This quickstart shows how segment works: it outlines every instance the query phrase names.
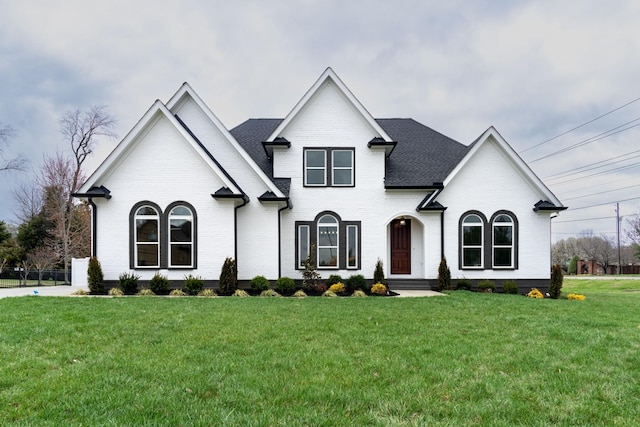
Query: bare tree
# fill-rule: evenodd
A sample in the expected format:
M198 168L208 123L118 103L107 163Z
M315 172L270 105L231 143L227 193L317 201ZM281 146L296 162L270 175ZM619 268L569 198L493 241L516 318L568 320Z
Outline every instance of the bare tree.
M617 253L613 238L604 235L600 236L593 236L593 234L589 232L585 232L578 240L578 244L583 255L588 260L592 260L601 265L606 272L608 267L615 261L617 261Z
M39 247L32 252L27 255L27 263L35 268L38 274L38 285L41 285L42 277L44 270L51 268L56 262L58 258L54 251L47 247Z
M14 213L21 223L25 223L37 216L41 214L44 206L43 190L38 180L19 184L18 187L14 189L13 194L17 209Z
M3 154L10 141L11 138L15 136L16 133L14 129L8 125L4 124L0 121L0 160L2 160L0 163L0 171L23 171L27 163L27 159L21 154L14 158L7 161L3 160Z

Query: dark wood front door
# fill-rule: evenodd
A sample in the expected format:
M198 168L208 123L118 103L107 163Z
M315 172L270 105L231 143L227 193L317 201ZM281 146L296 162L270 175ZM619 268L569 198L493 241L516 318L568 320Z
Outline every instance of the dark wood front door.
M390 238L391 242L391 274L411 274L411 220L407 219L396 219L391 222L391 234Z

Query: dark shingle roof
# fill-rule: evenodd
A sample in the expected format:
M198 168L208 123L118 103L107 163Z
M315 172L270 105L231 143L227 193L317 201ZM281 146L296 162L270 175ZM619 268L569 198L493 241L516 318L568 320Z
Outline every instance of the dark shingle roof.
M387 172L385 187L390 188L419 188L432 187L442 183L468 151L468 147L429 128L412 119L376 119L377 123L382 127L397 144L387 160ZM279 185L278 179L274 180L272 166L266 154L262 144L273 132L283 119L249 119L230 131L239 143L270 178Z

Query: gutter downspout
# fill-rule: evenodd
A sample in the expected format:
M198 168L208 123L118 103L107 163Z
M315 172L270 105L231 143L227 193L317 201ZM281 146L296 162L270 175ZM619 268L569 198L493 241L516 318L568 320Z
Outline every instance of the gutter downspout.
M91 207L92 214L91 233L91 239L92 243L91 250L91 256L97 259L97 232L96 234L97 226L97 205L93 202L93 198L89 196L88 202Z
M286 209L291 207L288 199L287 202L285 206L279 209L278 210L278 277L281 277L282 273L282 258L281 237L282 236L281 229L281 212Z
M238 209L248 204L249 203L249 199L245 194L243 198L243 203L239 205L234 207L234 257L236 264L236 276L238 273L237 269L238 261L238 226L237 215Z
M445 258L445 248L444 229L444 215L445 211L443 209L441 212L441 239L441 260Z

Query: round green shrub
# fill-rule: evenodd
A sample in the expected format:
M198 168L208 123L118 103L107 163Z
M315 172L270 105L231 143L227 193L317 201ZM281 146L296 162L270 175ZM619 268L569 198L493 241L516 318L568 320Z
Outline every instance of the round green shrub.
M519 292L518 286L516 281L512 280L508 280L503 283L503 292L506 294L518 294Z
M274 289L278 292L282 294L289 294L295 291L295 282L292 278L286 277L281 277L276 280Z
M347 291L351 293L356 290L360 290L367 291L367 282L363 275L357 274L358 275L353 275L348 278L345 283Z
M186 294L194 296L198 294L204 287L204 278L197 276L192 276L191 274L184 277L183 290Z
M478 292L494 292L495 290L495 284L491 281L487 279L484 279L478 283Z
M119 287L125 295L132 295L136 294L138 285L139 276L138 276L133 273L126 272L119 275Z
M251 279L250 284L251 289L253 292L260 293L266 290L270 289L270 281L263 276L259 275Z
M149 288L157 295L164 295L168 293L169 289L169 281L167 277L156 272L149 282Z
M456 285L457 285L457 289L464 290L471 290L471 285L472 287L470 280L469 280L465 278L461 278L463 279L458 279Z

